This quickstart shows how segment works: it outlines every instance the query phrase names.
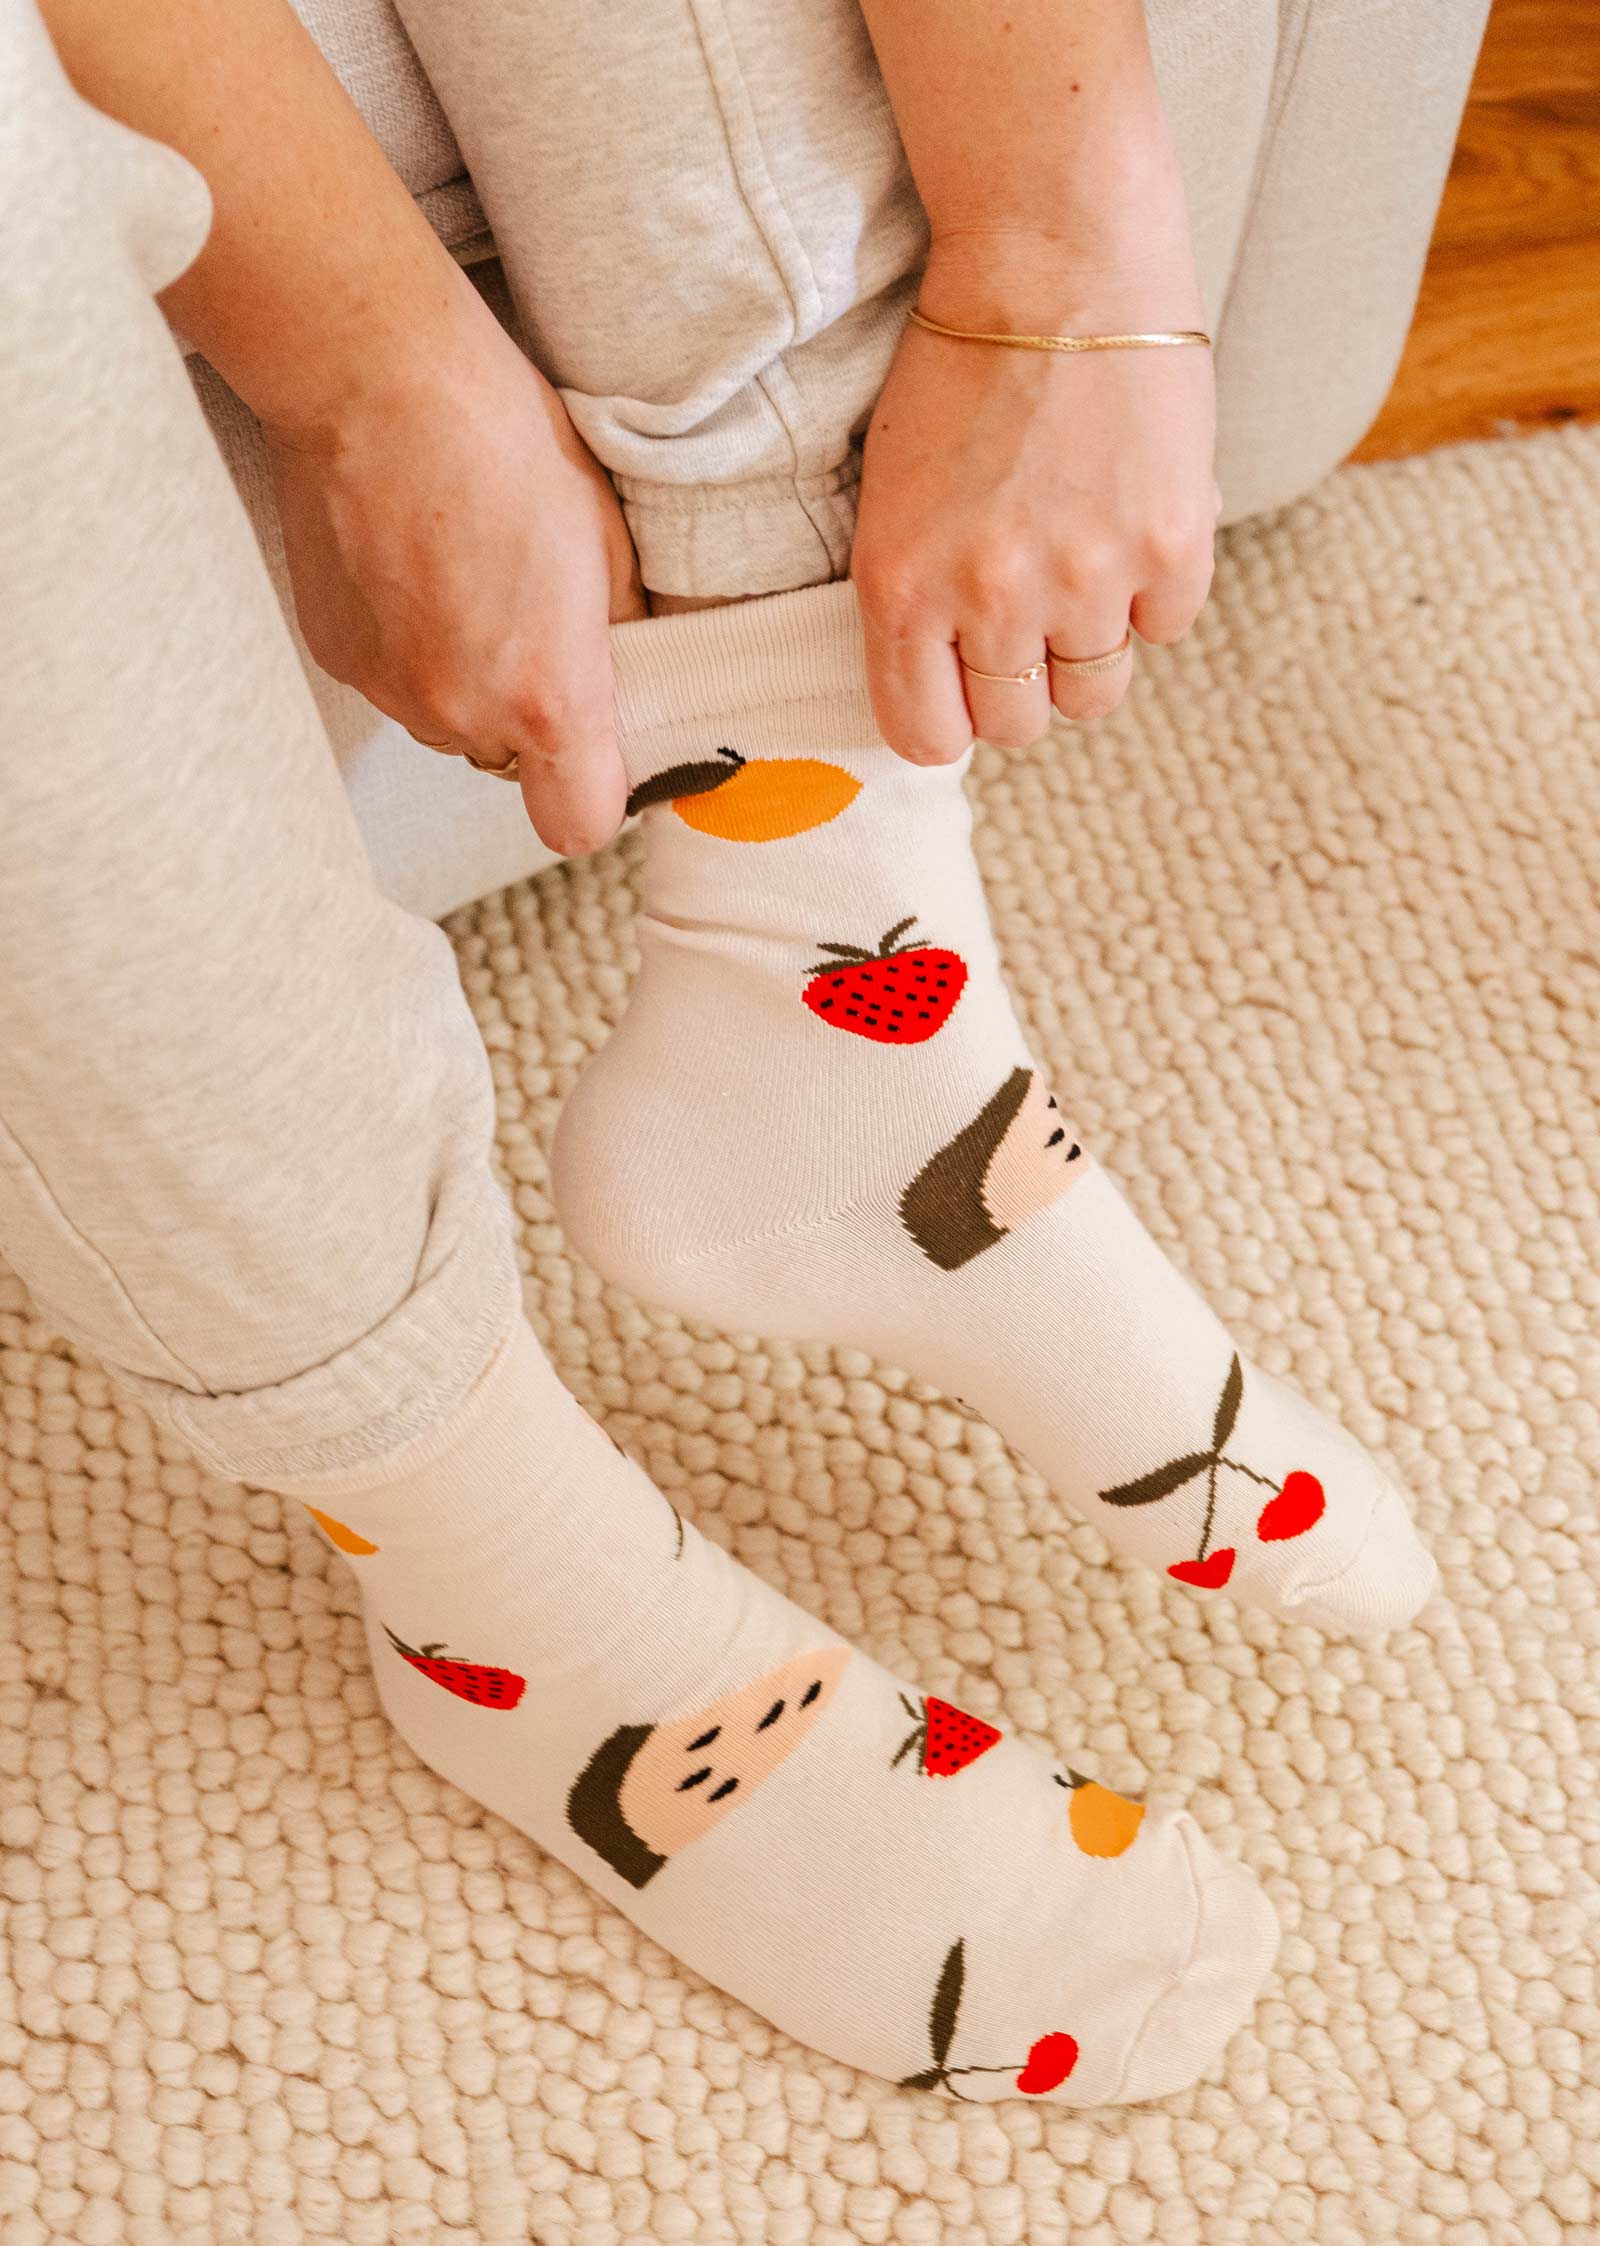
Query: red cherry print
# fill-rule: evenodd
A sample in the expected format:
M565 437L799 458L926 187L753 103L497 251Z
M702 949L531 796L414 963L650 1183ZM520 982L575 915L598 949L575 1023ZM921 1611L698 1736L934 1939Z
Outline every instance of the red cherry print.
M1039 2039L1031 2046L1027 2060L1016 2081L1017 2091L1030 2095L1043 2095L1058 2087L1074 2071L1079 2055L1079 2046L1072 2036L1063 2032L1053 2032Z
M1197 1588L1218 1589L1226 1584L1232 1572L1236 1556L1235 1548L1220 1548L1204 1559L1183 1561L1170 1565L1167 1571L1174 1579Z
M1321 1482L1309 1472L1297 1470L1288 1475L1281 1489L1263 1508L1257 1523L1257 1534L1264 1541L1288 1540L1305 1533L1319 1521L1325 1509L1325 1495Z

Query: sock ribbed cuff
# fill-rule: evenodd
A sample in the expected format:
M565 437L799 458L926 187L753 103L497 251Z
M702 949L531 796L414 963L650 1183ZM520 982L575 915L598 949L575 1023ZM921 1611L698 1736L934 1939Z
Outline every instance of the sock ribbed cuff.
M658 617L615 625L610 633L618 721L630 783L659 766L661 738L689 729L702 740L726 720L760 748L762 721L802 703L808 708L809 739L819 746L857 747L879 740L871 709L859 610L853 585L843 581L676 616ZM780 733L771 745L788 745Z

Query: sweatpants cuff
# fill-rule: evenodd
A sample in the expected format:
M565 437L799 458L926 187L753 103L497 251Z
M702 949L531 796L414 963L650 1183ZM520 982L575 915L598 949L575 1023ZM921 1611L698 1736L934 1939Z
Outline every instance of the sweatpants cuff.
M655 592L690 597L750 597L809 587L842 577L847 570L855 526L859 480L859 456L853 453L844 464L817 475L750 479L724 486L704 484L690 488L621 475L613 478L636 551L643 583Z
M266 1486L332 1473L361 1475L375 1484L387 1478L388 1459L453 1415L494 1359L523 1310L507 1205L486 1169L446 1178L430 1231L427 1255L411 1293L380 1324L341 1352L266 1389L199 1395L125 1372L119 1376L213 1470L231 1480Z

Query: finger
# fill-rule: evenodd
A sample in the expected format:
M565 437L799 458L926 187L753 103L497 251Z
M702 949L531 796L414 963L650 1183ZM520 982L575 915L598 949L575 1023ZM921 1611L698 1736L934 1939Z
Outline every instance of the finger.
M1051 722L1051 695L1045 657L1044 634L1041 630L1017 630L1003 639L997 635L982 636L978 630L962 634L958 644L966 701L977 737L999 747L1023 748L1040 739Z
M1173 557L1134 596L1130 609L1132 625L1146 642L1165 645L1177 641L1190 629L1208 597L1214 566L1214 553L1209 535Z
M1070 669L1060 660L1049 664L1051 698L1058 713L1075 722L1087 722L1110 713L1124 697L1133 672L1133 657L1130 645L1111 666L1086 673ZM1105 602L1093 608L1079 607L1047 634L1050 651L1058 658L1096 659L1114 652L1128 635L1129 623L1126 605L1118 609Z
M863 615L869 688L877 725L887 744L905 759L915 764L938 765L954 762L972 746L973 731L954 651L949 639L879 628L863 599Z
M621 827L628 789L615 728L610 654L603 621L597 626L587 620L581 626L552 620L543 637L543 653L531 663L509 698L511 723L494 748L474 748L486 763L499 763L514 749L524 802L533 826L547 846L564 856L583 856L605 845Z

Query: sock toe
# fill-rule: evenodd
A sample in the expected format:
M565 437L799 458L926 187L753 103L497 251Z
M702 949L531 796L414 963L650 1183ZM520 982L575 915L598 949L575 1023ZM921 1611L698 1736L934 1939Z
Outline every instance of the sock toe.
M1435 1561L1417 1536L1408 1508L1397 1490L1385 1481L1381 1488L1359 1548L1334 1577L1310 1585L1284 1603L1285 1616L1339 1635L1375 1635L1397 1629L1414 1620L1436 1593L1440 1579Z
M1177 1977L1148 2013L1128 2057L1115 2103L1135 2103L1167 2096L1188 2086L1203 2074L1252 2012L1277 1956L1280 1934L1275 1912L1256 1879L1243 1867L1218 1857L1197 1829L1184 1820L1183 1835L1197 1889L1198 1914L1189 1956Z

